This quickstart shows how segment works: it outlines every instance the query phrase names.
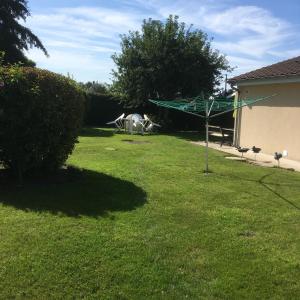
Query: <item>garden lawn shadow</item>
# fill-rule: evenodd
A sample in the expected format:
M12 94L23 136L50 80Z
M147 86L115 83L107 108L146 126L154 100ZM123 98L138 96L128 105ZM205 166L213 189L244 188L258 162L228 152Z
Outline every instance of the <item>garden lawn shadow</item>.
M128 139L122 139L122 142L125 142L131 144L148 144L152 143L150 141L142 140L143 141Z
M267 181L265 181L266 178L270 178L273 174L276 174L273 172L265 174L258 179L245 178L232 175L233 174L221 174L216 173L217 176L228 177L234 180L241 181L245 181L256 182L274 195L274 200L276 200L276 197L282 200L295 209L300 210L300 207L293 201L288 199L282 194L278 192L273 188L277 186L279 187L281 186L297 188L300 192L300 186L299 184L287 183L289 184L283 183L278 183Z
M142 205L146 202L146 194L143 189L130 182L103 174L88 170L82 170L75 177L70 179L67 174L63 175L68 179L61 177L55 182L47 181L43 183L27 183L21 188L16 188L16 186L11 184L1 188L0 203L26 211L45 212L73 217L87 216L96 217L105 215L110 212L117 211L128 211L133 210Z
M87 128L83 128L80 133L79 136L84 137L110 137L114 135L114 131L112 130L104 130L99 128L85 127Z
M180 132L176 132L165 134L165 135L169 136L173 136L179 139L182 139L188 141L192 141L196 142L197 141L201 141L205 140L205 132L193 131L186 131L188 132L182 131L178 131Z

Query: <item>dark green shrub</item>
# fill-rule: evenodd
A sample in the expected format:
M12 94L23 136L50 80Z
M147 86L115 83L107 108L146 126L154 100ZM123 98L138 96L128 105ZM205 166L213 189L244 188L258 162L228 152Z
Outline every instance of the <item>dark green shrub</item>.
M146 114L151 117L152 120L163 126L158 131L168 131L166 132L185 130L204 130L205 121L198 117L175 110L158 107L150 102L146 105L142 107L132 108L125 107L124 104L119 97L108 94L90 93L86 93L85 125L90 126L106 126L106 123L115 119L123 113L128 114L133 113ZM233 123L232 112L221 116L214 119L212 124L222 126L222 127L233 128ZM112 125L108 126L112 128Z
M120 99L111 95L107 94L86 93L86 100L87 98L86 104L85 125L92 126L105 126L107 122L111 121L115 119L124 112L126 112L122 104L120 104Z
M7 167L15 171L21 176L25 173L34 170L53 171L61 166L66 160L68 156L72 151L78 136L82 121L84 106L84 94L74 81L61 75L56 74L48 71L35 68L24 68L16 66L5 67L0 68L0 161Z
M204 130L205 121L201 118L175 110L158 107L150 103L146 107L130 108L124 107L124 103L120 101L118 97L107 94L99 94L87 93L86 98L85 121L85 125L90 126L97 126L102 127L106 126L106 123L115 119L123 113L128 114L133 113L146 114L151 117L152 120L163 126L158 131L166 131L168 132L186 130ZM228 128L233 128L233 123L232 112L215 118L212 122L213 125L217 125ZM112 128L112 125L108 126Z

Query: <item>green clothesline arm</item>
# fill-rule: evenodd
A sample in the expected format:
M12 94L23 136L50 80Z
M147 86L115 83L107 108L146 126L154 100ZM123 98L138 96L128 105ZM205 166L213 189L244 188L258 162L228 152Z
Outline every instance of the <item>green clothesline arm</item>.
M214 118L214 117L222 115L235 110L241 108L245 106L249 106L255 104L255 103L270 99L271 98L277 95L278 94L272 94L274 95L263 97L264 98L260 98L250 103L245 103L241 105L236 106L238 107L232 108L230 109L222 112L211 115L210 118Z
M168 105L161 104L161 102L159 103L155 100L149 99L149 101L157 105L158 106L160 106L166 108L170 108L183 112L193 115L198 117L203 118L205 119L206 117L202 115L198 114L188 111L180 109L180 108L168 106Z
M273 94L273 95L260 98L256 99L252 101L247 100L243 100L235 106L234 104L233 102L219 101L215 99L212 100L204 99L200 102L196 103L198 97L194 98L195 103L194 104L195 106L194 111L196 111L198 106L198 113L188 110L192 108L187 105L192 105L193 107L193 102L187 102L183 99L181 102L171 101L165 101L149 99L149 101L157 105L162 107L174 109L183 112L202 118L206 118L207 117L201 114L200 115L200 111L204 111L205 106L206 108L206 103L212 102L209 108L208 115L209 119L210 118L216 117L246 106L252 105L256 103L261 101L266 100L277 95L278 94ZM219 106L218 109L220 109L220 105L224 107L225 110L214 114L210 115L211 111L213 111L213 106L216 102ZM234 105L228 109L225 108L230 105Z

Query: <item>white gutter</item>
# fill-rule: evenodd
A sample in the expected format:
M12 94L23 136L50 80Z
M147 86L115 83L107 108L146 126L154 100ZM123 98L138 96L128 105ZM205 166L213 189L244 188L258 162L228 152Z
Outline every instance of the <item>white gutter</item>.
M246 86L261 85L276 84L295 83L300 83L300 76L292 76L290 77L281 77L273 78L257 79L241 80L233 83L239 86Z

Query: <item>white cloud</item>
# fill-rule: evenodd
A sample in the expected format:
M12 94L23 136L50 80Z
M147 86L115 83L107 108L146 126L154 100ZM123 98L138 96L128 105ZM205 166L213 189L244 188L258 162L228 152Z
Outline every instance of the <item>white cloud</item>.
M275 56L284 58L288 58L291 57L289 58L300 56L300 48L296 49L287 50L275 51L270 51L270 55L271 54Z
M246 55L260 59L267 54L271 54L271 51L282 45L293 33L290 24L278 18L273 17L269 12L261 8L253 6L239 6L241 7L232 8L220 13L209 15L204 18L207 27L213 32L223 35L229 41L221 42L216 42L215 45L221 50L227 53L233 53L242 55Z
M188 23L193 23L196 28L200 28L210 32L211 35L217 35L219 40L215 44L219 49L228 53L232 52L237 54L248 55L252 57L261 57L266 54L271 50L281 45L290 37L295 33L288 22L273 16L268 10L255 6L248 6L224 7L224 3L216 6L216 2L208 1L202 1L202 5L197 5L192 1L189 5L183 5L183 1L176 1L168 6L157 8L160 13L165 17L171 13L180 15L182 20ZM191 8L191 3L196 6Z
M261 66L267 65L272 59L268 56L275 56L279 59L289 57L289 52L275 51L285 46L286 42L295 38L299 33L292 26L289 22L274 16L271 12L258 6L238 5L233 6L237 2L227 1L211 1L207 0L193 1L185 1L181 0L173 1L169 1L162 5L160 1L151 0L151 4L164 18L171 14L176 14L180 16L180 19L188 24L193 23L195 28L199 28L209 32L210 36L218 36L213 45L224 53L233 57L240 59L241 65L237 68L242 72L246 69L251 70L252 65ZM297 50L291 52L295 54Z
M117 41L120 33L125 32L129 30L138 28L140 25L139 16L124 12L123 14L116 11L99 8L93 8L77 7L79 8L58 9L50 14L39 14L29 19L28 25L43 35L46 34L58 38L65 38L69 40L73 40L78 41L78 39L84 39L86 42L91 41L101 43L106 40L111 41Z
M236 1L230 0L217 1L211 0L130 0L120 0L120 7L107 8L105 2L96 7L81 6L56 9L34 15L29 20L28 24L38 36L42 39L50 53L50 59L46 58L35 50L30 52L31 58L37 61L38 65L56 71L73 73L76 79L85 80L108 80L113 67L113 63L110 57L113 52L119 51L120 34L126 33L130 30L139 30L143 19L150 17L163 20L171 14L176 14L180 16L180 20L208 32L210 36L216 36L213 45L222 52L227 54L231 64L239 67L235 70L235 74L251 70L277 60L299 55L299 45L293 46L292 50L286 48L286 43L299 37L298 32L286 21L274 16L270 11L257 6L235 5Z
M239 73L243 73L251 71L262 67L269 63L269 62L257 60L258 59L253 59L243 58L239 56L229 55L227 58L233 68L235 68L231 76L232 77L239 74Z
M118 49L114 48L105 47L101 46L93 45L90 43L89 45L85 44L79 44L75 42L61 41L53 40L49 39L51 40L44 40L44 44L46 47L65 48L71 48L79 50L83 50L108 53L113 53L118 51Z
M231 8L224 11L215 13L209 13L204 16L204 21L205 26L214 32L219 33L224 35L255 34L267 36L270 35L280 35L289 27L288 23L280 19L275 17L268 11L259 7L255 6L239 6Z
M79 53L69 52L65 50L52 50L50 58L45 57L42 52L35 49L29 51L30 57L37 63L39 67L51 70L58 73L65 75L71 75L75 80L86 82L84 81L96 80L104 82L109 78L110 78L110 74L113 67L113 61L109 58L104 58L100 60L94 55L86 53Z
M111 59L111 55L120 50L119 42L120 42L119 34L137 29L141 23L140 19L141 15L132 12L120 11L97 7L77 7L52 10L49 14L36 14L28 21L27 25L39 36L49 52L50 57L46 58L43 53L36 50L29 51L30 58L37 62L37 65L43 68L47 68L54 71L65 74L69 73L74 75L75 79L86 81L91 80L108 81L113 67L113 63Z

